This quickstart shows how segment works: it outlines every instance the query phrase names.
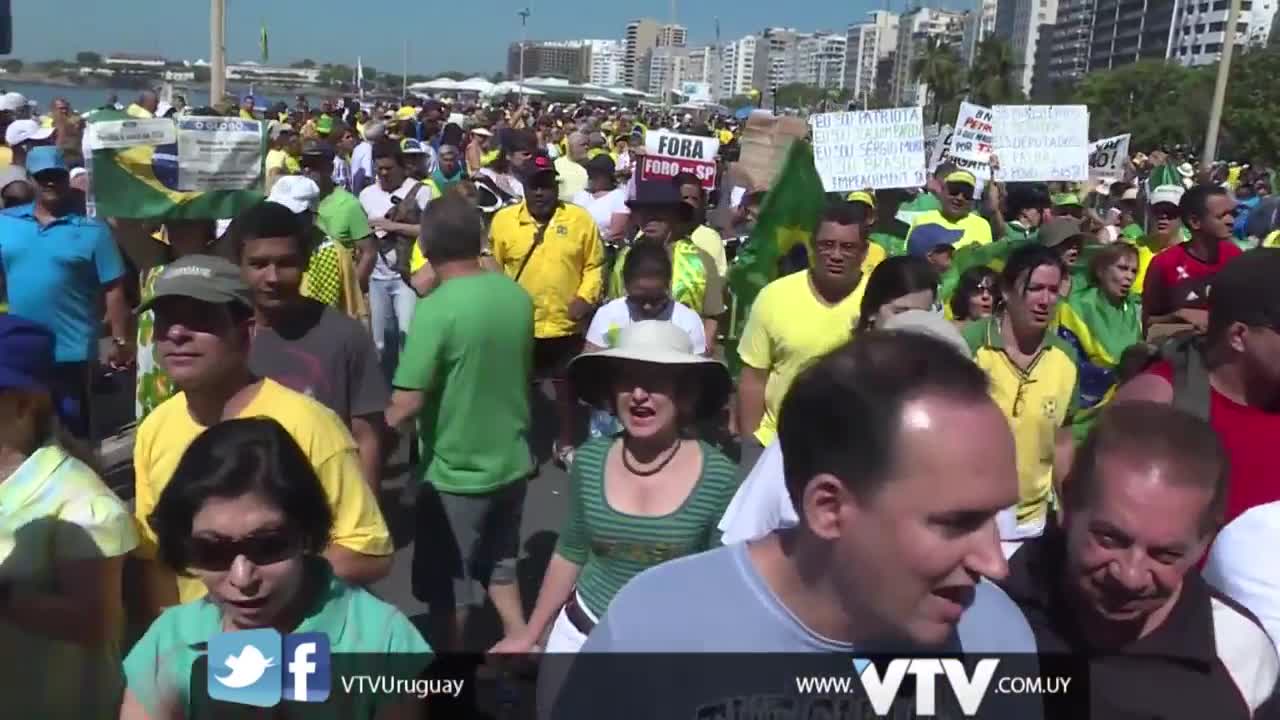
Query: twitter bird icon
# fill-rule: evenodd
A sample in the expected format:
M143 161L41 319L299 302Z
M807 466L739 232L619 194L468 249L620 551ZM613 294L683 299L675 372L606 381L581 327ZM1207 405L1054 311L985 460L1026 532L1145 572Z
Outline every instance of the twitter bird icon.
M282 638L274 629L258 629L217 634L210 639L208 647L208 692L211 699L261 707L271 707L280 703L282 680L278 660L282 651Z

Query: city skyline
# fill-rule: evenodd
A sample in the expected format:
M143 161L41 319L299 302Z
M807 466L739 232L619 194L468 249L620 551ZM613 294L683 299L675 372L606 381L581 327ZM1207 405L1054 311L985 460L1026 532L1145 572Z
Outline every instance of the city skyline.
M409 73L429 75L449 71L484 74L505 70L508 44L521 38L519 10L533 3L528 32L529 41L586 38L621 39L627 22L647 17L664 23L670 21L670 0L638 0L622 5L581 0L497 0L491 3L451 3L439 8L411 5L362 24L361 38L353 38L352 21L360 19L359 6L332 0L282 0L260 8L238 0L227 0L227 61L259 60L259 31L265 23L270 35L271 63L284 65L304 59L353 65L359 55L367 65L392 74L401 70L403 43L409 42ZM12 56L29 61L73 58L76 52L156 54L173 60L209 59L208 3L202 0L175 3L158 0L131 0L128 14L107 3L84 4L82 0L20 0L13 4L14 44ZM723 43L772 27L841 32L850 24L864 21L867 12L888 7L900 13L906 1L861 0L845 5L822 0L797 0L780 9L775 3L722 0L686 0L678 5L676 21L688 28L690 45L714 43L717 18ZM928 3L935 7L964 10L975 3L965 0ZM95 29L87 36L60 30L73 17L76 26ZM376 20L387 19L388 31L379 38ZM409 34L402 29L419 23L423 31Z

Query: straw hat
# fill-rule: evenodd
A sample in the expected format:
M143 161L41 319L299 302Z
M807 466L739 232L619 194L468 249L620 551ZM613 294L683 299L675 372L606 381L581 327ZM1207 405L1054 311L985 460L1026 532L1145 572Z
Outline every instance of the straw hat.
M696 405L696 415L699 420L713 416L722 410L731 393L732 383L727 369L723 363L694 353L691 339L682 329L670 322L658 320L644 320L625 327L619 331L616 345L611 349L580 354L571 361L568 370L569 378L581 399L597 407L611 409L611 384L617 361L638 362L691 368L698 376L695 386L700 389L701 394Z

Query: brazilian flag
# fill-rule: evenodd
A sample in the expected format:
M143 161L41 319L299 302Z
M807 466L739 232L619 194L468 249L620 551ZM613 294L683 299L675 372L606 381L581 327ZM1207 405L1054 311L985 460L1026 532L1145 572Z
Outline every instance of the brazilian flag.
M96 216L154 220L209 219L233 218L245 209L262 201L261 174L255 186L236 190L186 191L178 189L178 149L176 143L156 146L142 145L118 149L101 149L93 151L90 166L94 207ZM132 119L124 113L104 110L93 114L92 123Z
M736 345L750 309L760 291L780 275L780 264L797 246L806 248L817 226L826 203L825 190L815 165L811 147L805 141L795 141L790 145L782 168L762 202L758 221L751 233L748 242L739 250L728 276L728 284L733 295L732 310L726 353L731 369L738 370Z

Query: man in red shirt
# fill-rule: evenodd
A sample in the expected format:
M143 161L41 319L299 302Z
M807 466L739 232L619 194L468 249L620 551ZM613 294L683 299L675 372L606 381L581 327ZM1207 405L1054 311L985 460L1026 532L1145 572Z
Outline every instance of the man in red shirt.
M1206 335L1186 351L1194 354L1183 370L1162 359L1118 389L1115 400L1146 400L1185 405L1195 386L1207 383L1207 408L1186 408L1201 415L1207 410L1208 419L1227 450L1230 469L1226 521L1257 505L1280 500L1280 477L1274 469L1280 444L1280 249L1254 249L1227 263L1214 279Z
M1237 203L1226 190L1218 186L1201 184L1188 189L1179 202L1183 223L1191 234L1191 239L1162 251L1152 259L1144 280L1142 301L1144 330L1158 323L1189 323L1202 330L1206 327L1209 304L1209 286L1213 278L1227 261L1241 254L1241 250L1231 241Z

